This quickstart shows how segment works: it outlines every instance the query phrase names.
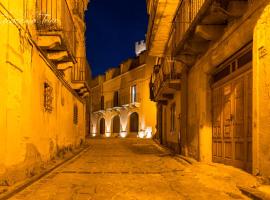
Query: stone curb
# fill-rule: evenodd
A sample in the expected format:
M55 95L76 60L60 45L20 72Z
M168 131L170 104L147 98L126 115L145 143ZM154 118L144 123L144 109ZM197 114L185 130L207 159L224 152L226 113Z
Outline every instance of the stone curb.
M175 157L180 160L180 162L191 165L194 164L198 163L197 161L191 158L187 157L177 154L172 150L160 144L157 140L153 139L153 142L154 140L156 146L160 149L163 150L168 151Z
M244 187L238 186L239 190L245 195L250 198L254 200L270 200L270 196L266 194L265 193L253 188Z
M85 152L90 149L90 147L89 145L81 149L73 155L65 159L61 162L39 174L35 176L16 186L10 190L0 195L0 200L6 200L10 198L16 194L20 192L37 181L63 165L68 163L73 160L77 159L79 157Z

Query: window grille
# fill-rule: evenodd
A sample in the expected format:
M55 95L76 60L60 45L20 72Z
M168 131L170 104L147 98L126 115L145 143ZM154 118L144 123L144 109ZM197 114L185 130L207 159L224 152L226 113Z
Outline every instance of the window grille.
M45 111L51 113L53 109L53 105L52 107L53 101L53 89L46 81L44 84L44 107Z

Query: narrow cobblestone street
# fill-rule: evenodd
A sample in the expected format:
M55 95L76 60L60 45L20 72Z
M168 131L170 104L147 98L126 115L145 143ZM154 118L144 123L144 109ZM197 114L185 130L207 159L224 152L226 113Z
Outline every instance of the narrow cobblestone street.
M250 185L256 183L256 180L244 172L224 166L219 166L224 168L222 174L220 174L220 168L214 165L192 164L173 156L158 146L151 140L125 139L96 139L89 141L90 148L76 158L70 161L11 198L14 200L24 199L43 200L66 200L70 199L83 200L95 200L118 199L122 200L147 199L151 200L156 199L174 200L185 199L246 199L237 188L234 177L240 182Z

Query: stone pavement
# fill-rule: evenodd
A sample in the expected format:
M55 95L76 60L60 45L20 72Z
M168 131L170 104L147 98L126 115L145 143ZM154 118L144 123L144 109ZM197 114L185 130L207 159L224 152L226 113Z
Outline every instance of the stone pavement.
M89 143L91 147L88 151L67 163L62 166L11 198L13 200L100 200L159 200L204 199L249 199L238 190L237 185L252 186L257 184L256 179L252 176L240 170L230 167L214 164L205 164L197 163L191 165L184 161L171 155L165 150L159 147L151 140L127 139L90 139Z

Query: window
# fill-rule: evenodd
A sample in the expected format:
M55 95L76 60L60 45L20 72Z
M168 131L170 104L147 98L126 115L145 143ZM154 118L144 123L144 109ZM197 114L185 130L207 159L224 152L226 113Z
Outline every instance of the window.
M137 90L136 85L133 85L131 88L131 103L135 103L137 100Z
M104 110L104 96L101 96L101 110Z
M46 81L44 84L44 107L45 111L51 113L53 109L53 105L52 107L53 101L53 89Z
M78 106L76 105L74 105L73 110L73 122L74 124L78 124Z
M170 114L171 116L171 132L175 131L175 125L176 111L176 105L174 102L171 107L171 111L170 109L171 113Z
M114 91L114 96L113 105L114 107L118 107L119 105L119 93L117 90L115 93Z
M213 78L214 82L217 82L222 79L233 73L239 69L245 66L249 63L252 62L252 51L251 47L245 47L244 50L242 50L234 55L230 58L229 59L226 65L224 64L221 65L217 67L217 73L216 71L213 75Z

